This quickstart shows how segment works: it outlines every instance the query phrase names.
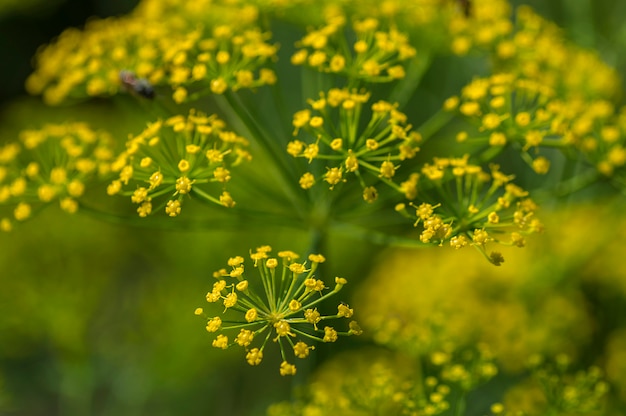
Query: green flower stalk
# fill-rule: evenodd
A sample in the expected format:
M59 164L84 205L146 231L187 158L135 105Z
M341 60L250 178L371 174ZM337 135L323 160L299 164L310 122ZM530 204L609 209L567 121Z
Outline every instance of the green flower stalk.
M314 347L313 342L336 342L340 335L360 335L362 331L356 321L350 321L345 331L339 331L328 325L326 321L352 318L354 311L346 304L338 304L336 315L322 315L316 307L325 303L328 298L338 293L347 282L345 278L335 277L335 287L329 292L323 281L314 277L319 264L326 260L322 255L312 254L307 257L311 264L297 262L299 255L291 251L279 251L278 258L270 257L271 247L263 245L250 255L261 279L251 279L245 271L243 256L229 258L228 263L231 270L221 269L213 274L217 280L206 296L207 302L224 304L223 316L207 317L207 332L218 334L211 344L216 348L225 349L236 344L245 349L248 365L259 365L270 342L278 344L283 361L280 367L280 375L294 375L297 369L290 357L305 359ZM195 315L204 315L204 308L198 308Z

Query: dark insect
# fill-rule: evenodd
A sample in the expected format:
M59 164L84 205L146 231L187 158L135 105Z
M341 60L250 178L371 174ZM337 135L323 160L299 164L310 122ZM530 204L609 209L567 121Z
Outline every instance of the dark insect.
M457 1L463 12L466 17L470 17L471 11L471 0L457 0Z
M119 76L120 80L123 86L128 90L137 94L138 95L148 99L153 99L155 95L155 92L153 87L147 79L143 78L137 78L133 72L128 70L121 70Z

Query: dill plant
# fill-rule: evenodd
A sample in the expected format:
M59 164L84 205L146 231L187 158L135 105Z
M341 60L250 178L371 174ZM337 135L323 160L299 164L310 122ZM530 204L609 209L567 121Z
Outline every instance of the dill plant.
M568 42L558 28L525 6L514 10L506 0L326 1L144 0L128 16L88 22L83 30L69 29L38 52L25 88L51 105L75 103L94 97L131 100L144 108L146 129L113 139L102 129L74 122L31 129L0 149L0 229L12 232L47 204L57 203L68 213L83 213L154 226L222 228L286 226L311 233L310 253L319 253L332 233L385 246L479 251L481 261L497 266L507 262L502 249L532 246L544 229L538 207L600 183L621 194L626 182L626 112L619 105L617 73L594 53ZM195 310L204 319L214 348L243 347L248 365L260 365L266 348L275 344L281 355L280 375L296 375L292 358L307 358L317 342L336 342L339 335L359 335L364 331L352 320L340 332L323 322L360 314L341 302L335 315L317 312L349 281L371 298L362 311L372 342L407 353L411 368L397 374L388 370L401 362L373 349L374 361L359 360L345 369L331 366L320 370L308 397L294 404L277 405L270 411L278 415L338 411L344 414L464 414L469 394L499 374L498 365L514 367L496 338L477 330L455 332L447 318L454 305L428 303L421 323L400 300L410 289L420 298L420 284L335 277L332 291L327 286L329 270L317 266L334 253L312 254L301 264L290 249L271 258L269 245L250 253L259 276L250 277L241 256L229 257L230 270L217 270L205 298L210 305ZM598 411L607 391L598 368L570 376L565 365L542 365L543 361L531 368L552 414ZM438 85L436 106L424 99L437 76L430 72L442 63L460 67L458 86ZM84 190L101 187L112 198L124 198L134 209L121 211L92 204ZM489 413L514 414L496 398ZM341 377L351 370L364 372L356 377ZM390 382L389 390L371 392ZM392 319L386 313L398 307Z

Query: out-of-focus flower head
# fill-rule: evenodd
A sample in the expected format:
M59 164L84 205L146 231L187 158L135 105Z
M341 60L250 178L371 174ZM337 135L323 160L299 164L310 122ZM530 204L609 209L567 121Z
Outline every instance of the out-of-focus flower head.
M0 229L7 231L11 230L14 221L23 221L34 215L35 211L54 201L58 201L62 210L74 214L79 208L78 200L93 183L104 179L110 172L110 165L114 157L113 142L111 137L106 133L94 130L84 123L67 123L65 124L49 124L40 129L26 130L22 131L18 141L8 143L0 147L0 205L11 209L11 214L0 219Z
M466 350L457 354L440 354L433 358L436 363L429 362L424 366L417 361L403 354L390 351L371 348L345 352L322 365L314 374L310 382L295 402L274 405L268 410L269 416L338 414L354 416L362 416L375 414L396 415L403 414L432 415L445 414L457 406L459 393L469 387L488 380L496 374L497 370L494 365L475 351Z
M465 55L474 51L488 51L499 41L511 33L514 28L510 19L511 7L507 0L470 0L468 1L454 1L458 8L462 6L464 13L454 13L451 17L448 24L450 50L457 55Z
M485 78L477 78L463 88L460 95L447 99L444 104L444 109L455 113L471 126L456 133L457 142L464 144L491 148L491 152L500 152L507 146L515 148L535 172L541 174L549 173L550 161L539 153L539 148L567 147L567 128L572 119L578 116L579 112L566 112L564 108L565 104L558 99L551 88L532 80L518 78L512 73L501 73Z
M529 6L520 6L516 11L515 27L508 37L500 38L493 52L496 71L510 72L522 77L536 81L553 89L560 95L570 98L589 100L616 98L616 93L621 89L619 77L615 70L601 60L597 53L576 45L569 41L562 30L533 11Z
M571 258L567 251L563 253L563 264L551 260L553 256L545 256L546 247L539 247L519 252L500 268L495 269L470 252L453 250L445 247L438 250L431 250L423 256L411 251L398 251L385 254L382 261L364 283L354 302L364 315L363 326L376 342L416 356L430 356L434 353L452 351L467 345L484 344L491 352L496 363L507 371L520 372L527 358L536 353L549 356L564 352L576 357L590 339L591 316L580 306L583 302L581 293L574 282L566 288L562 282L569 272L566 259ZM539 262L538 252L544 255Z
M587 369L577 371L572 369L571 360L566 354L559 354L554 359L548 360L538 354L529 358L528 362L531 372L531 376L507 391L504 400L504 405L508 409L532 415L545 414L550 411L560 414L579 414L600 415L604 414L609 385L604 379L604 374L598 366L592 366Z

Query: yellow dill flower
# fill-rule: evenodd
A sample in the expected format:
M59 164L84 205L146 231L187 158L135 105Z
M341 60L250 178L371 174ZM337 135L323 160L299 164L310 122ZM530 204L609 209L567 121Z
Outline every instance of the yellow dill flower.
M156 121L125 143L125 150L115 158L107 148L85 150L88 146L63 137L54 148L67 159L57 165L19 158L30 151L39 151L47 139L36 133L25 135L21 144L0 147L0 203L10 207L0 222L2 231L35 215L40 205L57 201L63 211L76 212L90 188L89 175L111 173L107 194L128 197L141 218L163 211L170 217L180 216L185 200L193 198L227 207L236 206L231 191L243 209L224 213L224 218L266 224L299 225L323 239L335 231L380 244L447 245L456 250L473 245L495 266L504 263L504 252L490 250L493 245L525 247L527 236L544 228L536 217L537 206L525 190L511 182L551 174L551 166L562 166L554 149L561 149L590 174L570 181L545 180L560 193L599 178L620 189L626 185L626 112L615 112L616 74L593 53L568 44L560 31L523 6L513 22L510 3L504 0L329 1L244 0L145 0L128 17L89 21L83 30L71 29L38 53L26 89L52 104L93 96L132 95L152 110L169 111L195 100L229 118L235 131L229 131L221 120L195 111ZM464 408L450 401L498 372L486 350L468 352L461 347L486 337L495 344L503 362L516 354L501 346L516 328L534 317L517 303L510 309L495 300L505 284L494 284L489 297L474 297L473 289L457 266L446 274L447 287L419 312L428 316L426 326L419 315L402 314L402 302L414 294L415 281L376 284L378 325L374 342L389 345L414 344L420 358L431 357L413 383L386 388L385 383L398 380L381 370L351 381L367 385L365 406L375 406L370 394L391 406L366 410L373 414L436 414ZM230 258L227 269L220 269L206 299L220 310L205 322L215 348L243 347L249 365L261 364L267 344L276 343L281 352L280 375L296 375L295 361L308 357L315 341L336 342L340 335L358 335L363 331L354 320L341 329L331 324L331 318L352 318L354 310L340 302L335 315L322 304L347 282L336 277L333 290L313 274L324 256L314 255L300 261L294 252L273 253L266 245L250 255L262 278L252 279L242 257ZM494 73L473 78L449 98L433 96L439 85L423 83L423 76L440 53L472 54L472 68ZM234 166L249 159L248 142L238 134L244 134L263 155L246 183L231 184L240 177ZM349 376L339 374L333 390L317 391L337 398L337 407L351 402ZM491 160L507 161L511 151L517 151L530 170L507 164L504 174ZM521 338L519 350L528 351L525 339L538 340L560 328L555 324ZM346 413L317 401L305 414ZM452 318L453 300L468 312L467 320ZM570 311L571 305L559 297L550 297L556 310ZM291 48L282 41L298 38L292 57L283 55ZM474 322L491 322L491 326L472 333ZM579 385L562 393L572 403ZM443 102L443 111L432 112L431 102ZM492 305L492 315L476 306L482 302ZM433 256L419 264L449 262ZM378 210L396 205L396 213ZM223 218L211 217L205 224L214 224ZM310 99L296 105L301 93ZM375 84L394 82L388 89ZM420 377L434 370L437 377ZM455 58L460 66L469 61ZM205 316L201 307L194 314Z
M434 369L436 376L426 377L415 360L410 359L405 355L399 354L386 350L370 348L351 351L338 355L322 365L313 375L312 379L305 388L308 394L300 400L277 404L268 409L268 415L273 416L310 414L374 414L382 412L386 414L403 414L432 415L443 414L455 405L455 395L460 393L459 389L447 384L438 368ZM427 371L431 373L430 367Z
M25 130L21 132L18 141L8 143L0 147L0 205L8 208L14 218L4 217L7 230L12 220L23 221L45 205L57 200L61 209L69 213L75 213L80 208L77 199L83 197L86 188L106 179L110 172L114 155L112 138L105 132L92 130L86 123L49 124L38 130Z
M606 407L609 385L604 379L604 374L600 368L592 366L585 370L575 371L569 368L569 358L561 354L549 360L539 356L535 356L528 360L532 375L507 391L504 397L504 407L512 409L518 409L526 413L540 414L545 413L550 409L554 409L559 412L573 414L578 413L582 414L602 412Z
M594 167L599 174L611 178L618 187L625 183L626 175L626 116L626 111L623 107L617 112L611 104L605 101L594 101L585 108L583 102L570 103L569 107L562 107L565 113L578 115L577 119L567 121L571 127L570 131L566 129L564 141L579 150ZM539 157L533 163L534 170L540 174L550 165L550 160ZM575 109L570 108L575 105Z
M510 71L539 82L561 92L566 96L571 95L577 97L610 99L614 96L619 84L619 78L614 69L601 61L598 54L575 45L566 39L562 30L552 23L541 17L528 6L520 6L516 14L516 29L507 40L509 49L513 49L514 53L500 54L494 54L498 59L496 63L499 70ZM577 68L573 72L570 68Z
M585 288L598 277L620 293L626 293L622 271L607 275L599 270L619 270L619 243L598 257L597 248L604 247L605 227L616 229L617 223L600 225L601 219L589 223L588 213L597 211L599 207L569 212L559 209L545 219L558 226L553 235L542 236L534 245L514 256L508 255L506 263L499 270L491 267L470 252L447 249L417 253L412 250L394 250L387 254L366 283L359 288L359 295L352 301L364 318L363 324L375 342L416 355L431 357L435 353L450 354L449 346L487 344L499 366L509 372L522 372L527 357L536 352L548 355L566 352L574 359L584 353L594 322L589 312L579 307ZM585 264L584 282L572 280L571 264ZM409 289L418 279L421 296ZM485 320L493 322L486 326L471 324ZM382 284L388 292L382 297L379 289ZM562 284L568 285L567 294L562 289ZM513 333L520 335L512 339L508 337ZM378 310L379 316L370 315ZM616 236L625 234L620 230Z
M353 79L359 79L369 82L388 82L399 79L404 78L406 74L406 65L417 56L417 50L410 44L408 34L400 32L397 28L384 21L380 21L372 17L354 21L351 28L346 27L347 19L333 16L325 25L314 29L309 29L306 35L296 43L297 50L290 61L295 65L301 65L305 64L319 71L345 75ZM346 31L355 37L352 46L346 43Z
M490 50L494 48L513 31L513 26L510 20L511 7L508 1L502 0L486 0L482 1L466 1L458 3L465 3L463 13L459 13L456 2L448 2L454 6L453 12L448 21L448 35L450 39L450 48L456 55L464 55L473 50Z
M446 386L457 387L464 391L469 391L497 375L498 370L493 361L493 356L485 344L480 344L476 347L472 348L460 348L452 350L450 344L444 346L448 351L437 350L432 353L430 357L431 363L439 369L439 378L446 383Z
M552 85L536 79L511 72L503 72L484 78L474 80L462 90L457 113L476 127L473 131L464 130L463 142L475 144L487 144L494 147L511 147L519 151L522 159L538 174L548 174L550 165L549 160L538 152L543 148L554 148L566 150L574 146L588 155L590 159L598 164L602 163L602 151L598 152L599 147L606 149L607 145L599 145L603 135L608 132L609 137L619 137L619 128L615 128L616 121L613 106L605 100L587 101L576 97L564 102L562 94L558 93Z
M421 228L420 242L441 244L448 240L451 246L457 249L470 245L477 247L492 264L499 265L504 261L500 252L487 253L486 246L493 242L506 245L524 246L524 236L540 231L543 227L535 217L536 205L528 196L527 192L511 183L513 177L502 174L497 165L491 165L491 172L485 172L480 166L469 163L469 154L461 158L436 158L433 164L425 164L422 170L422 188L438 187L443 203L435 205L425 203L408 205L416 210L410 213L405 205L396 210L404 216L414 220L414 226Z
M223 191L224 186L231 178L232 173L228 167L237 165L251 157L245 148L249 145L247 140L225 129L225 123L215 116L210 116L191 110L187 116L177 116L150 124L141 134L130 138L126 144L126 150L118 156L113 170L119 171L119 179L113 181L108 190L109 194L130 195L132 203L141 204L150 203L155 198L165 195L170 195L158 209L164 208L169 217L179 216L186 195L194 195L203 200L229 207L235 204L229 194ZM146 205L140 208L139 216L148 216L153 210Z
M26 82L27 90L34 94L42 94L47 103L58 104L70 97L82 97L98 95L113 95L120 91L128 91L139 96L152 99L160 92L160 86L167 85L175 89L174 100L179 103L209 92L220 94L227 89L255 88L273 83L276 79L269 74L266 65L276 57L277 46L268 42L271 35L262 31L256 24L258 12L254 6L238 6L221 3L203 5L199 1L196 6L170 4L158 11L141 6L128 16L103 20L93 19L86 24L84 30L68 29L55 42L38 52L35 71Z
M354 312L348 305L340 304L336 315L322 315L312 306L324 303L331 296L339 292L346 283L345 279L336 277L334 290L327 291L324 282L313 277L319 264L325 261L324 256L317 254L309 255L310 267L294 261L300 256L290 251L282 251L278 253L280 260L270 257L271 247L264 246L259 248L250 256L260 276L261 289L258 284L249 284L245 277L243 257L237 256L230 259L227 264L233 269L230 273L223 269L214 274L219 280L213 284L213 288L206 295L207 302L214 303L221 302L224 307L224 321L219 316L207 318L207 332L220 332L213 342L213 346L224 349L229 347L228 338L221 332L239 331L234 338L234 343L245 348L247 352L246 361L251 365L258 365L262 360L264 351L270 341L278 344L283 360L280 369L280 375L295 375L296 366L287 361L287 352L291 350L296 358L307 358L312 347L305 341L335 342L339 335L358 335L362 332L356 322L350 321L348 331L340 332L329 326L319 329L317 323L331 319L352 318ZM249 348L256 340L260 340L254 348Z
M347 181L354 177L360 181L366 201L372 202L375 198L363 179L366 173L372 182L383 178L386 183L394 185L392 181L399 167L393 161L402 161L414 158L419 149L418 144L421 140L421 135L411 130L412 126L406 122L406 115L397 110L397 104L392 104L381 100L370 105L370 118L365 129L361 127L362 121L353 116L357 114L364 114L370 97L370 93L353 91L346 89L332 89L325 93L320 93L320 100L309 102L312 108L298 111L293 117L294 134L313 138L315 142L307 145L303 140L292 140L287 147L287 152L294 157L303 157L313 161L314 159L327 161L326 166L327 170L322 179L329 184L331 189L340 182ZM312 123L318 117L314 114L328 114L337 113L337 122ZM308 173L300 179L301 188L307 189L314 185L315 178L312 173ZM333 134L337 131L350 132L346 137L337 137ZM334 121L334 116L325 119Z

